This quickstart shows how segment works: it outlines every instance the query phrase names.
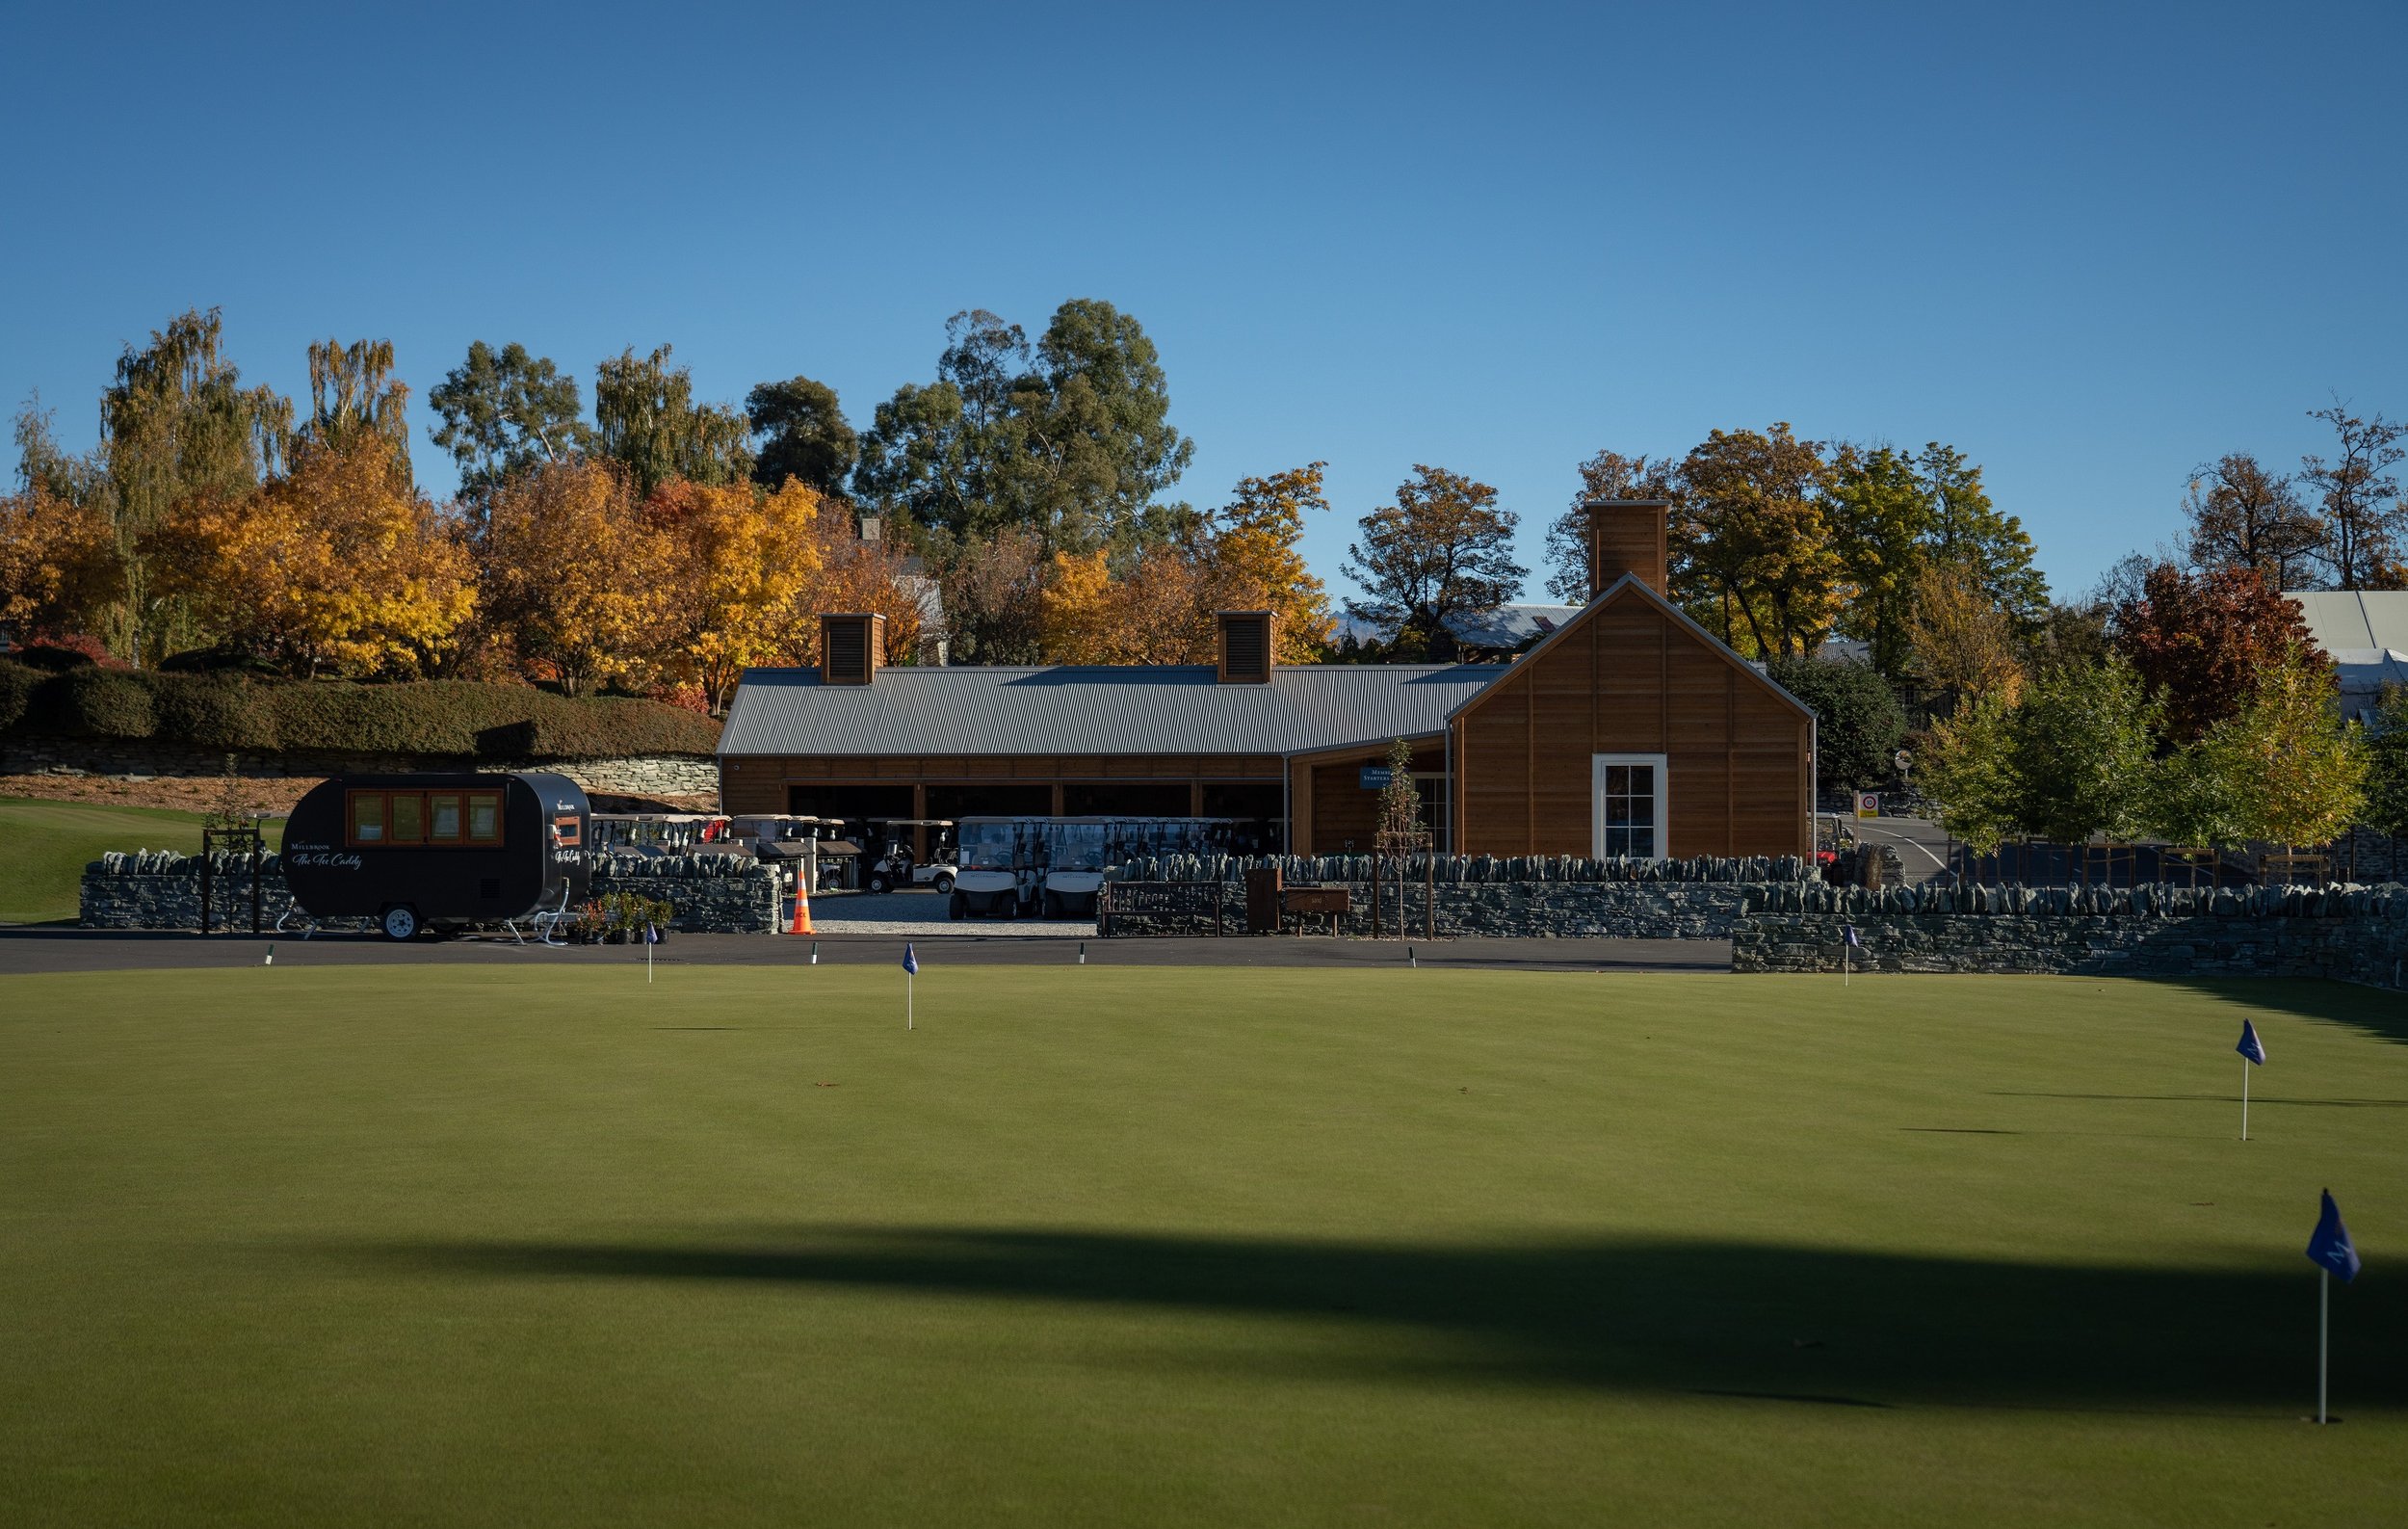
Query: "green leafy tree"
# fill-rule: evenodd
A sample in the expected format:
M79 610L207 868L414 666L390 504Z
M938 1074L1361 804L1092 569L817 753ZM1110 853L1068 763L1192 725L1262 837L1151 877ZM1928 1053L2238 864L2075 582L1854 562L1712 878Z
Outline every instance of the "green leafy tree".
M2364 820L2368 827L2396 841L2408 837L2408 687L2395 685L2385 687L2367 744L2368 768Z
M2144 832L2177 846L2223 849L2239 845L2247 836L2243 821L2246 808L2241 784L2229 776L2229 757L2195 742L2161 757L2153 772L2143 811Z
M348 347L333 338L307 347L312 408L294 433L291 450L313 448L348 453L363 440L380 441L396 460L406 478L408 474L407 385L393 379L394 352L391 341L357 341Z
M1835 453L1827 495L1828 514L1844 578L1853 593L1840 619L1839 631L1866 642L1873 670L1893 680L1905 677L1914 666L1913 621L1916 614L1918 580L1928 560L1928 545L1938 525L1933 503L1912 459L1887 446L1872 448L1843 444Z
M2016 771L2014 699L2002 692L1965 695L1952 714L1933 726L1916 763L1921 788L1939 804L1939 822L1976 855L1993 855L2005 840L2022 832L2023 784Z
M1588 504L1595 500L1672 498L1674 462L1602 450L1580 464L1582 486L1569 507L1547 527L1543 554L1548 570L1547 592L1566 604L1584 604L1588 598Z
M1379 795L1377 812L1378 829L1381 833L1411 834L1422 829L1422 803L1418 784L1413 776L1413 750L1403 738L1393 739L1386 755L1387 779Z
M980 539L1009 525L1031 530L1050 553L1148 545L1192 537L1202 519L1191 509L1161 500L1191 461L1193 444L1169 425L1167 382L1155 347L1136 320L1101 301L1065 302L1033 349L1021 329L981 309L955 314L933 384L907 384L877 409L853 478L856 498L956 538Z
M749 479L752 465L748 425L744 415L722 406L694 404L690 370L667 365L672 347L666 344L641 358L630 349L599 364L595 386L595 445L600 454L626 466L642 495L676 478L713 487Z
M1361 517L1360 540L1350 545L1341 571L1363 587L1364 598L1346 600L1349 614L1392 634L1399 653L1445 663L1456 656L1450 618L1488 613L1514 596L1527 570L1512 558L1516 514L1498 506L1496 488L1442 468L1417 464L1393 500Z
M2369 759L2360 728L2341 719L2336 679L2330 668L2296 650L2287 662L2260 673L2242 708L2212 728L2200 745L2213 770L2232 786L2244 837L2293 846L2325 844L2347 830L2366 803Z
M464 362L429 392L429 403L443 422L430 433L433 443L449 452L459 465L463 495L480 502L504 481L544 463L562 461L587 448L590 434L583 422L579 387L574 378L562 374L551 358L532 356L522 344L510 342L497 352L482 339L471 344Z
M860 439L845 417L835 388L807 377L798 376L781 382L766 382L754 387L746 397L746 418L753 433L762 437L753 467L754 481L773 489L793 478L827 496L841 496L860 456Z
M2078 847L2099 833L2114 839L2133 839L2144 829L2155 767L2157 709L2137 672L2117 657L2100 664L2071 668L2041 676L2027 687L2013 717L2012 770L2021 789L2018 817L2028 831L2053 842Z
M1981 482L1981 469L1955 447L1930 441L1917 461L1930 504L1931 527L1926 539L1926 551L1934 560L1969 570L1984 593L2028 629L2039 623L2048 609L2048 585L2034 562L2035 550L2018 516L1998 512Z
M1860 789L1890 778L1896 773L1894 756L1906 732L1906 717L1892 687L1873 670L1863 664L1810 658L1787 658L1768 661L1766 674L1816 713L1817 786Z
M179 314L140 348L126 346L101 400L98 488L115 524L126 571L125 595L103 636L113 651L140 663L154 663L170 652L200 646L203 636L186 600L161 593L140 543L179 505L200 497L238 497L255 488L280 462L293 427L293 404L265 386L243 387L237 368L223 357L222 314L215 308Z

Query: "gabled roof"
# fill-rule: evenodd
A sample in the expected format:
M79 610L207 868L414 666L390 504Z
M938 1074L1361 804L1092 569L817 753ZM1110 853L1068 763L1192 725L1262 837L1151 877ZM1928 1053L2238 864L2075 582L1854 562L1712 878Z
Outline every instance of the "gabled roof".
M2374 649L2408 652L2408 591L2375 592L2346 591L2343 592L2284 592L2287 597L2299 603L2306 623L2318 646L2329 652Z
M1300 665L1276 667L1269 683L1219 683L1214 666L883 667L870 685L826 686L811 668L751 669L745 672L719 745L720 755L1065 754L1271 754L1438 731L1453 708L1507 671L1505 666Z
M1620 597L1637 597L1657 608L1752 682L1767 691L1811 721L1816 716L1812 709L1741 656L1633 572L1625 574L1521 657L1519 664L1530 664L1583 626ZM1446 715L1448 723L1484 699L1484 690L1467 697Z

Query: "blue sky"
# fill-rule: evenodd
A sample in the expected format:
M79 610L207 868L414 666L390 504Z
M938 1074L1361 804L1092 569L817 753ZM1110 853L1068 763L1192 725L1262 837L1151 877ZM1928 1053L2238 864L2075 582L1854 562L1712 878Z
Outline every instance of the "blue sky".
M1104 297L1138 316L1158 342L1196 461L1180 496L1217 504L1237 478L1324 458L1336 509L1306 548L1332 584L1352 522L1422 461L1483 478L1523 516L1528 563L1593 450L1678 454L1711 429L1790 420L1808 436L1963 446L2034 535L2053 582L2079 591L2123 552L2169 538L2193 465L2235 448L2288 465L2323 441L2305 412L2340 396L2408 413L2408 163L2401 155L2408 9L2395 4L2275 7L1308 7L455 8L88 8L16 3L0 46L0 116L13 148L0 171L0 393L11 406L38 386L70 445L90 444L96 397L119 350L186 306L219 304L245 377L301 391L309 338L389 336L419 401L474 339L521 342L589 380L601 356L670 341L705 397L735 401L755 382L805 373L835 384L857 426L898 383L929 378L949 313L983 305L1036 330L1063 298ZM452 482L415 404L422 480Z

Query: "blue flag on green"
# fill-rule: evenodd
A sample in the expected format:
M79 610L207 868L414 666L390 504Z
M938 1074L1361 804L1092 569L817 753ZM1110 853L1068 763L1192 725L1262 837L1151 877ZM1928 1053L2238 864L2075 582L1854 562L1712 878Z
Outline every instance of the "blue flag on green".
M2251 1021L2245 1019L2243 1031L2236 1050L2253 1065L2264 1065L2266 1060L2266 1052Z
M2329 1189L2322 1193L2319 1220L2306 1251L2310 1260L2347 1282L2351 1281L2361 1267L2361 1260Z

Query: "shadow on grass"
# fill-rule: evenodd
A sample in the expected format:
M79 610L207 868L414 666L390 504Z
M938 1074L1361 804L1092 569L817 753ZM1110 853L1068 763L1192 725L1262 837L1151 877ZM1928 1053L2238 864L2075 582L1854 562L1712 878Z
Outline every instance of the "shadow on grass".
M2152 1094L2111 1094L2002 1090L1987 1091L1995 1096L2125 1102L2238 1102L2238 1090L2225 1093ZM2297 1098L2253 1093L2251 1102L2256 1105L2361 1109L2408 1109L2408 1099Z
M2408 1045L2408 994L2334 981L2295 979L2169 979L2165 984L2247 1010L2274 1011L2355 1029L2391 1043Z
M485 1242L388 1245L363 1250L376 1262L470 1279L735 1283L815 1291L830 1287L1118 1308L1164 1308L1317 1324L1290 1353L1277 1326L1261 1327L1261 1365L1503 1383L1762 1397L1822 1405L1979 1407L2295 1414L2315 1384L2316 1280L2306 1260L2263 1271L2059 1266L1735 1243L1590 1241L1494 1246L1387 1245L1056 1231L819 1228L715 1245L679 1242ZM2408 1313L2394 1287L2368 1279L2335 1295L2335 1390L2359 1408L2408 1404ZM1332 1350L1331 1323L1355 1346Z

